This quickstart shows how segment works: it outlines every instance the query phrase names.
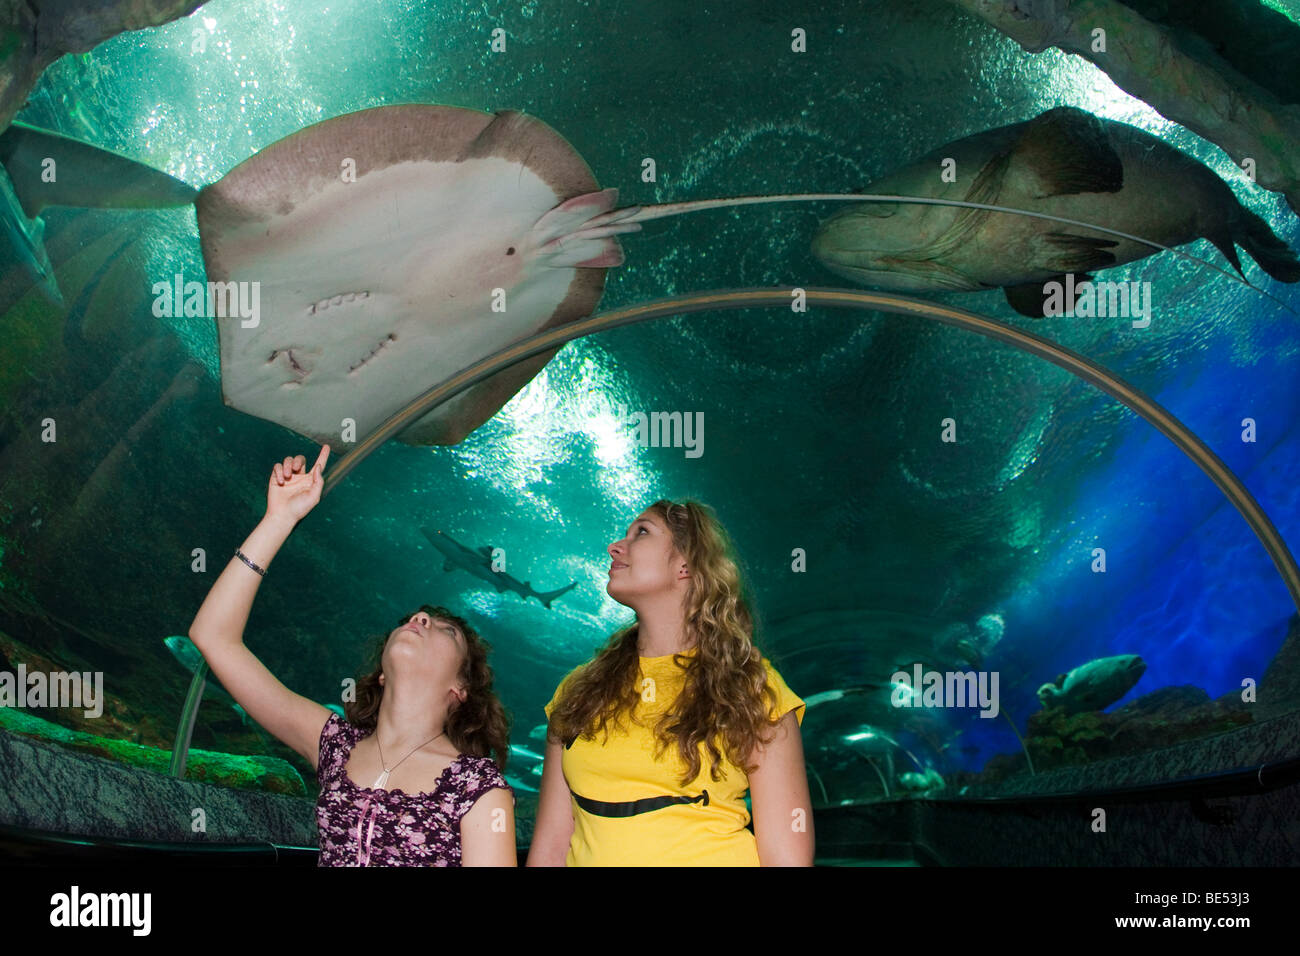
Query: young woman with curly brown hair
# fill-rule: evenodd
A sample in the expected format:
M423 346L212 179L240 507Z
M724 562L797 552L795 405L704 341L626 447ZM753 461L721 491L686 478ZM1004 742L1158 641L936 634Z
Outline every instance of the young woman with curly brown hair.
M805 706L752 643L753 625L740 572L724 529L707 506L661 500L650 506L608 550L612 559L606 593L636 612L636 623L617 632L593 660L568 674L545 709L549 725L536 828L527 865L812 865L814 839L799 727ZM745 829L750 817L743 800L749 790L755 832Z
M188 633L216 677L252 718L314 765L322 786L316 808L321 842L320 866L516 865L513 793L501 773L508 750L508 725L504 711L492 691L486 646L465 621L443 608L426 606L402 619L377 647L377 668L359 681L356 701L346 704L347 721L311 700L288 690L243 643L243 633L261 577L293 528L320 501L328 445L309 472L303 455L275 464L269 484L266 515L225 568L200 609Z

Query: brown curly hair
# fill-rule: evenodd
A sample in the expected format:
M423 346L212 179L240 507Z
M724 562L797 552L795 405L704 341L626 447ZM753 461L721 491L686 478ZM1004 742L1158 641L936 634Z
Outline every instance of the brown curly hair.
M690 499L679 504L662 498L646 509L657 516L670 531L674 550L684 558L691 574L685 601L686 638L698 649L693 658L675 654L674 661L686 671L682 693L654 725L656 761L673 741L688 769L681 782L686 785L701 772L700 743L709 751L712 780L722 779L721 754L748 774L755 770L750 756L757 745L767 741L762 732L775 726L768 716L776 703L776 692L768 683L761 654L753 642L753 622L742 572L727 533L710 507ZM591 740L602 729L608 739L608 721L620 727L623 716L631 714L640 697L635 683L639 665L638 622L616 632L593 660L572 674L550 715L548 739L566 742L578 736Z
M467 622L444 607L426 605L399 618L396 627L404 626L417 612L424 612L434 620L451 623L461 630L466 640L467 652L458 675L467 688L467 698L449 713L446 724L446 736L459 751L482 757L493 757L499 768L504 771L509 753L510 720L492 689L493 673L486 659L491 647ZM366 730L374 730L385 688L378 680L382 670L382 655L390 635L378 635L372 654L375 668L357 680L356 702L344 702L346 718L351 724Z

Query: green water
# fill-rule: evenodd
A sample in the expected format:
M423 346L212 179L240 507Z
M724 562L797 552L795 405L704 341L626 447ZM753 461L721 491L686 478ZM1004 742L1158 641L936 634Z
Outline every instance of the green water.
M694 497L713 505L734 539L755 595L759 644L801 697L885 682L899 665L998 669L1005 719L982 720L972 711L898 711L883 694L856 693L809 708L803 731L815 805L826 808L899 796L901 774L933 767L952 794L1028 772L1019 732L1041 770L1148 751L1250 722L1220 710L1115 733L1118 724L1040 722L1037 688L1092 658L1141 653L1148 669L1126 702L1157 689L1193 685L1215 700L1260 677L1281 645L1292 606L1272 564L1239 515L1176 448L1117 402L1047 362L959 330L896 315L753 310L683 316L572 342L489 422L456 447L383 446L297 528L260 589L245 636L249 647L293 690L326 703L362 668L362 653L397 614L428 602L462 610L492 643L498 693L513 716L512 743L539 749L533 730L559 680L632 617L604 593L610 542L654 499ZM212 0L187 19L114 39L46 70L19 118L130 156L200 187L294 130L351 111L410 101L529 112L558 130L624 204L787 192L850 192L941 144L1068 104L1139 127L1207 165L1293 249L1297 222L1278 195L1252 183L1224 152L1123 91L1087 61L1052 50L1035 56L944 3L837 3L795 12L776 2L707 9L698 4L251 4ZM316 449L300 435L222 405L216 327L210 319L158 318L150 312L152 282L204 274L195 216L190 211L48 210L46 241L68 309L60 315L6 259L0 293L5 333L0 376L0 606L6 659L103 672L116 717L98 735L169 750L190 677L162 643L185 630L230 554L261 518L272 463ZM1105 278L1150 282L1157 314L1145 332L1108 320L1031 321L1011 311L999 291L926 295L1039 333L1102 364L1173 411L1240 475L1287 539L1300 535L1296 417L1300 324L1274 300L1168 252L1105 271ZM810 239L832 206L799 204L700 213L654 223L622 240L627 262L609 272L602 309L709 288L846 285L811 257ZM437 527L469 547L503 547L510 574L540 591L579 583L549 609L444 566L419 529ZM285 759L312 788L311 766L210 700L196 723L194 748ZM620 409L704 414L704 451L639 446ZM1243 255L1247 276L1299 311L1294 287L1270 281ZM1185 250L1224 267L1211 243L1199 239ZM1242 418L1259 419L1261 440L1241 442ZM942 420L959 421L958 442L940 441ZM491 29L507 30L506 53L490 51ZM790 50L794 28L807 31L807 53ZM58 422L57 442L40 440L45 417ZM1105 575L1092 570L1097 546L1110 555ZM874 728L894 742L863 744Z

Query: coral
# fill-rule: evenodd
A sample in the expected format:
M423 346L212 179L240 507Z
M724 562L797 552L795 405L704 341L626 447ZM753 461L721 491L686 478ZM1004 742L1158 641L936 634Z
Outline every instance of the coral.
M150 709L140 710L102 685L102 712L96 717L86 717L83 708L0 708L0 729L108 759L165 774L169 773L175 716L161 717ZM310 795L299 770L289 761L270 755L242 756L190 747L185 777L223 786L294 795ZM0 671L16 672L19 662L30 672L86 671L85 662L63 653L42 653L33 646L47 646L49 632L41 631L24 643L5 630L0 630ZM241 727L239 719L229 707L215 701L205 701L206 722L222 728L221 739L231 741L230 746L255 750L269 745L253 726ZM5 595L0 610L17 615L17 606L11 595ZM46 623L66 635L66 629L53 620ZM9 617L11 624L22 624L22 618ZM115 667L112 673L121 676L121 667ZM280 749L277 741L269 744Z
M1219 733L1252 721L1252 714L1236 695L1231 693L1218 700L1211 700L1204 690L1191 686L1162 687L1109 713L1097 711L1068 715L1059 707L1042 710L1030 716L1024 744L1039 770L1088 763L1121 756L1143 753L1182 741ZM986 774L992 769L1001 774L1012 758L1000 754L985 767Z
M0 729L16 734L84 753L164 774L168 773L171 755L170 750L143 746L126 741L110 739L79 731L70 730L18 709L0 707ZM307 791L301 776L286 762L275 757L241 756L191 749L188 757L186 778L221 786L305 797Z

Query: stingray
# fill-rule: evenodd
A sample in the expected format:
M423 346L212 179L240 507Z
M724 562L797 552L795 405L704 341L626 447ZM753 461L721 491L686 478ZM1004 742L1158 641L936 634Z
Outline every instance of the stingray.
M600 187L586 162L560 134L536 118L510 109L493 113L442 105L406 104L361 110L308 126L259 151L200 192L195 204L207 279L208 311L217 321L223 401L230 407L287 427L319 443L359 442L427 389L516 341L593 314L603 292L606 270L625 261L617 236L639 230L642 221L699 210L763 202L830 200L973 205L947 199L849 194L790 194L728 198L617 208L618 189ZM504 369L405 426L396 439L414 445L455 444L489 419L554 357L558 347Z
M639 230L643 220L742 202L794 200L801 196L748 197L616 209L618 189L601 189L587 164L561 135L540 120L516 111L485 112L448 106L411 104L366 109L309 126L257 152L200 193L196 202L202 250L218 327L223 400L233 408L286 426L316 441L338 443L349 424L359 440L428 387L513 342L593 313L603 293L606 270L625 261L616 235ZM414 423L396 437L409 445L455 444L490 418L556 354L556 348L504 370ZM248 310L229 307L239 291Z

